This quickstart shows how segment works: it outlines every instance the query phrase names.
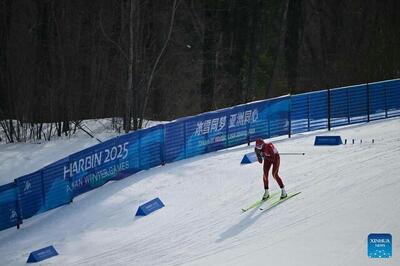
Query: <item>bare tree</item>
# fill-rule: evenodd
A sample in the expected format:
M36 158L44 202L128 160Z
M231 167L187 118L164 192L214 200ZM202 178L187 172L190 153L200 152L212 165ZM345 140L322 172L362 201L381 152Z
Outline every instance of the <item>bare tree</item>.
M164 55L170 41L173 30L175 18L176 11L178 6L178 0L174 0L173 3L172 7L170 23L168 33L163 46L161 50L156 58L154 62L150 73L148 79L145 90L144 99L144 103L142 106L142 108L139 119L139 128L141 128L143 124L143 119L146 111L149 98L155 73L156 70L160 63L160 61L163 56Z
M167 48L172 35L174 24L176 11L178 6L178 0L174 0L172 4L170 23L167 36L159 52L153 61L154 48L150 48L155 43L151 36L155 32L148 32L148 19L146 15L153 11L148 10L146 1L130 0L129 4L128 35L128 53L125 52L121 44L115 41L105 32L102 20L101 9L100 12L100 29L105 37L120 53L126 61L127 65L127 80L125 94L124 128L125 132L129 132L132 128L131 123L133 119L133 128L135 130L142 127L144 115L145 115L156 71ZM152 50L152 53L146 50Z

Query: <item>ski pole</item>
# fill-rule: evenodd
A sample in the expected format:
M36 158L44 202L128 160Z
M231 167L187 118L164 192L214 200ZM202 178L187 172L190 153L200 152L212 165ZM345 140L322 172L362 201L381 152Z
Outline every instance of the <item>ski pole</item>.
M299 153L293 152L295 153L278 153L281 155L305 155L305 153L303 152Z

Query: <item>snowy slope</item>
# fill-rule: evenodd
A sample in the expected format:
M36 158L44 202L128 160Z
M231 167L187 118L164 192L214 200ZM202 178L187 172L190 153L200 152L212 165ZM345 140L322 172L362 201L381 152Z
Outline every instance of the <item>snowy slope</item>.
M281 173L288 191L303 191L300 195L267 212L257 210L241 213L240 209L260 198L263 192L261 166L257 163L240 167L239 163L244 154L251 151L252 147L242 146L197 157L139 173L118 182L113 182L79 197L71 204L34 217L25 221L20 230L13 228L0 232L0 265L24 265L30 251L53 244L60 254L40 264L43 265L255 265L400 265L400 197L396 196L400 189L400 166L398 159L400 152L400 119L391 119L318 134L340 134L343 139L356 139L356 144L328 147L314 147L313 143L315 134L297 135L291 139L282 138L274 141L280 152L306 152L306 156L282 156ZM369 259L367 255L367 235L376 232L392 233L393 239L393 259ZM166 207L146 217L138 218L134 217L138 205L159 196ZM271 181L271 190L279 189L275 182ZM22 162L24 158L13 158Z

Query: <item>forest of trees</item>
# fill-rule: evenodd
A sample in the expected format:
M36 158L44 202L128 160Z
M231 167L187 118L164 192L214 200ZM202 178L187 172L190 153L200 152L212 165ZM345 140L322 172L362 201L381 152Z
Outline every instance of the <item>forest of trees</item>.
M18 140L19 126L29 125L37 130L40 139L42 123L51 123L60 134L83 119L111 117L121 117L125 132L141 128L143 119L168 120L246 102L280 95L368 82L400 77L400 2L396 0L378 1L367 0L335 1L301 0L73 0L0 0L0 125L8 134L8 141Z

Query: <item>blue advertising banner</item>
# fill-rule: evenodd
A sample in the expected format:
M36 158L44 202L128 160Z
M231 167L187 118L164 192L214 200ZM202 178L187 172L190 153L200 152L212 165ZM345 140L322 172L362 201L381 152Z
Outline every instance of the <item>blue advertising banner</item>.
M165 163L170 163L176 161L181 160L186 158L185 139L186 134L185 133L185 123L183 120L179 120L166 124L164 130Z
M323 91L319 91L315 93L310 93L309 96L309 111L310 125L310 129L311 131L320 129L324 129L328 128L329 111L328 104L329 101L328 96L328 92L329 91L325 90Z
M209 113L206 117L206 119L202 125L202 130L206 131L207 140L206 141L206 152L211 152L216 151L227 148L228 144L229 138L227 138L227 133L228 127L227 122L228 116L231 116L234 110L231 108L217 112ZM197 130L201 130L198 127Z
M271 137L289 134L290 105L290 95L270 100L253 103L247 105L246 113L249 113L250 118L249 131L249 141L253 141L259 138L269 138Z
M38 171L28 175L26 175L16 179L17 186L17 190L21 211L21 218L26 219L31 217L45 210L43 184L41 171Z
M251 109L246 109L246 105L241 105L236 107L231 108L228 113L226 113L221 119L225 127L227 147L231 147L243 144L248 142L248 129L249 125L252 121L256 121L258 118L258 110L255 110L253 114Z
M310 130L310 107L309 94L301 94L297 95L293 95L291 98L291 109L290 113L291 129L291 133L294 134L305 132Z
M17 197L17 193L15 183L12 183L0 186L0 231L17 225L18 223L18 214Z
M386 117L392 117L400 115L400 80L395 80L384 84L384 86L386 110Z
M291 127L291 133L295 134L298 133L315 130L328 128L328 93L327 89L322 91L314 92L295 95L291 97L290 117Z
M117 149L121 150L122 154L118 157L117 164L118 174L111 178L117 180L121 179L138 172L142 169L140 167L139 156L140 158L139 136L138 132L131 132L133 133L126 134L118 137L116 141L117 145Z
M211 126L207 120L207 116L206 114L194 117L185 121L185 132L186 154L186 158L192 157L198 155L203 154L207 152L208 139L208 135Z
M373 120L385 118L386 114L386 105L387 107L386 98L386 91L385 93L386 88L385 88L384 84L369 84L368 87L369 108L370 120Z
M348 104L349 100L348 95L348 91L345 89L334 89L330 91L330 107L331 115L330 115L332 127L344 125L349 123L349 106Z
M64 168L64 178L70 180L71 184L71 189L74 196L79 195L100 186L113 179L119 179L119 173L129 171L130 166L129 161L132 157L131 151L135 152L135 143L137 146L137 141L132 143L127 139L123 142L116 142L121 139L115 138L74 154L69 157L69 165Z
M286 96L277 99L258 102L234 107L221 110L218 112L212 112L189 118L183 121L185 126L184 130L186 138L186 143L185 152L186 158L250 142L258 138L266 138L289 133L289 109L290 97ZM167 143L167 149L169 152L169 147Z
M365 84L361 86L356 86L352 88L348 88L347 90L349 101L348 107L349 109L349 123L354 123L367 122L368 120L368 88Z
M65 177L64 170L69 167L69 162L68 157L51 164L45 167L42 171L43 192L44 198L44 205L47 210L72 202L72 191L70 187L70 179Z
M163 138L164 136L163 132L163 128L162 124L157 126L146 129L138 131L140 134L140 144L139 148L140 154L139 159L140 157L140 170L146 170L153 167L161 165L162 161L163 153L163 142L164 142Z

